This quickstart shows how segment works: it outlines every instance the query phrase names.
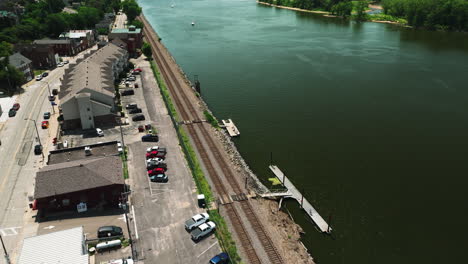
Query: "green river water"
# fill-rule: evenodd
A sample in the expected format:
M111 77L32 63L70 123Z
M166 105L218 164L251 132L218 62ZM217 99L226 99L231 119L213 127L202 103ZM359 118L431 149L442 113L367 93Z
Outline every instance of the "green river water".
M201 83L203 97L218 118L233 118L242 134L235 142L241 153L256 174L267 184L271 175L268 169L271 151L275 162L304 193L325 219L332 215L333 236L320 234L294 202L285 203L293 218L306 230L302 240L318 263L464 263L464 251L468 249L468 191L468 34L418 31L379 23L358 23L259 5L252 0L139 0L143 12L179 64L190 78L197 74Z

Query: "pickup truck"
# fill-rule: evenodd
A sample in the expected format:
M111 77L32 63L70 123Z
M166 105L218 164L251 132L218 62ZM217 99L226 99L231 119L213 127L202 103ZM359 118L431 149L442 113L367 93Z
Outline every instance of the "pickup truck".
M185 228L190 231L202 224L209 220L209 215L206 213L203 213L195 215L194 216L185 222Z
M191 232L191 236L192 240L196 242L202 239L202 238L210 233L215 230L216 226L214 222L210 221L206 223L204 223L202 224L195 229Z

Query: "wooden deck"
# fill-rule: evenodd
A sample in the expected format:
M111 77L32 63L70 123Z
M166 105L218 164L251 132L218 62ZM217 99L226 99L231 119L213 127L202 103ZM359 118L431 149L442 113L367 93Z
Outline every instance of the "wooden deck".
M332 229L320 215L317 211L303 196L298 190L284 174L276 165L270 165L269 168L281 182L288 190L291 195L291 197L298 201L300 206L302 200L302 207L304 210L311 218L320 230L322 232L326 233L330 233ZM284 179L284 184L283 182Z
M231 119L227 119L229 120L222 120L222 122L224 125L224 126L228 132L228 134L232 137L239 136L240 134L240 133L235 125Z

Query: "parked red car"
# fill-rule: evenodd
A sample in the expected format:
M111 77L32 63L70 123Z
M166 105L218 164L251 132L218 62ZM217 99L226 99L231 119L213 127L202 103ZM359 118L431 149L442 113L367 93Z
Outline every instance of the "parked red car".
M136 72L142 72L142 69L138 68L137 68L132 71Z
M156 157L158 153L158 151L154 150L156 151L153 151L146 153L146 159L148 159Z
M148 170L148 176L151 176L159 174L164 174L165 172L166 171L162 168L154 168L156 169Z
M13 109L16 111L18 111L20 108L20 104L19 103L15 103L12 108Z
M47 129L49 126L49 121L42 121L41 126L43 129Z

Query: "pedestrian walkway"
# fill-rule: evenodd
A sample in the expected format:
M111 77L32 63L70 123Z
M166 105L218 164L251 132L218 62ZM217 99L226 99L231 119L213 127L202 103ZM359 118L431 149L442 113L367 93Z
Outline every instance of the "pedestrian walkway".
M292 183L276 165L270 165L269 168L288 190L291 195L291 197L298 201L300 205L309 216L310 216L321 232L326 233L330 233L332 229L320 215L314 207L309 203Z

